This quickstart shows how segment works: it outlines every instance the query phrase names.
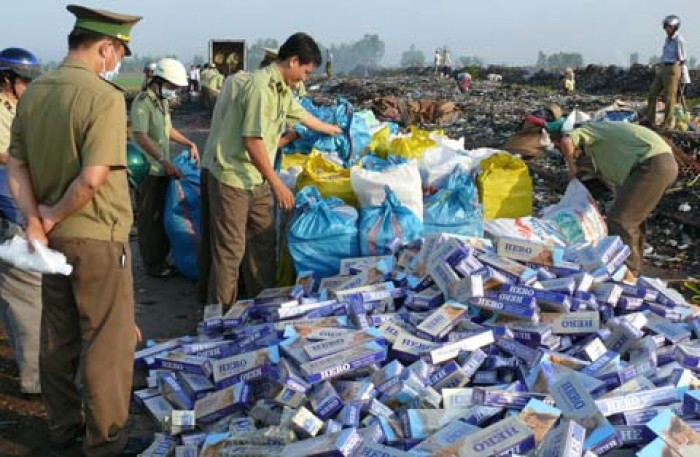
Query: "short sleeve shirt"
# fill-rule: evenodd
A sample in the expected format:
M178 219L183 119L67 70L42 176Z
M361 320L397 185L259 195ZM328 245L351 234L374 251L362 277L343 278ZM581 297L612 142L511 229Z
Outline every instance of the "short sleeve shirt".
M683 37L677 33L674 36L666 38L662 51L662 63L674 63L687 60L686 43Z
M132 103L130 115L131 127L132 133L144 133L157 144L166 160L170 160L170 132L172 128L171 118L169 110L169 106L166 100L160 100L153 90L149 88L146 92L140 93ZM150 166L149 174L153 176L164 176L166 175L163 165L146 153Z
M7 154L10 142L10 135L11 125L15 115L16 110L15 108L15 104L11 102L3 93L0 93L0 154ZM4 165L0 165L0 169L5 168Z
M622 185L635 165L654 156L665 153L671 153L671 148L660 136L651 130L638 125L622 122L592 122L574 130L567 135L572 141L577 149L582 149L592 157L595 167L605 178L617 185Z
M252 74L248 80L228 78L225 84L240 84L239 89L228 91L225 86L221 93L228 92L228 96L219 98L218 105L221 105L217 116L212 119L212 124L205 154L211 157L210 169L213 176L222 183L236 188L249 189L263 183L263 177L253 164L243 142L245 138L259 138L263 140L270 163L274 163L278 143L287 123L301 122L306 112L295 98L291 90L284 81L277 65L273 64Z
M55 205L86 166L109 166L110 170L107 180L97 191L91 201L59 223L49 234L50 239L68 237L127 242L133 219L126 172L126 106L122 90L100 78L82 62L68 58L54 71L37 78L26 90L17 106L17 113L11 131L10 157L27 162L36 199L39 204Z

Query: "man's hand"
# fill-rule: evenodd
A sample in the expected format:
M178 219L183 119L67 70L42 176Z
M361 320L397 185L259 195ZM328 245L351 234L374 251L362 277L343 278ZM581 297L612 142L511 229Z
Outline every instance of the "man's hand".
M192 143L190 146L190 159L194 161L198 166L200 162L200 156L196 144Z
M164 160L162 163L163 166L167 176L170 176L180 180L181 177L181 173L179 169L173 164L168 160Z
M288 211L294 208L294 196L290 190L280 181L277 185L272 185L272 189L278 204L282 210Z
M43 230L45 234L49 234L51 231L59 221L51 207L41 204L38 207L39 215L41 219Z
M142 334L140 329L138 325L136 324L134 324L134 328L136 341L137 344L142 342Z
M33 218L28 221L27 226L25 233L28 244L28 248L29 252L34 252L34 249L32 241L35 240L44 245L48 245L48 240L44 229L42 223L39 219Z
M335 135L337 135L343 133L343 131L339 126L335 125L331 125L329 129L329 130L328 134L332 136Z

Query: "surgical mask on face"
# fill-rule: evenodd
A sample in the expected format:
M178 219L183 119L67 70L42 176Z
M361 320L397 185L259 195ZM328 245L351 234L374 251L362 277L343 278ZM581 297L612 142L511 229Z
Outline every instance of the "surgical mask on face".
M102 62L103 69L100 73L101 78L107 81L113 81L117 76L119 72L121 64L121 61L117 61L114 69L107 71L106 68L106 58L103 58ZM116 61L116 52L112 46L112 51Z
M164 99L171 99L176 97L177 95L177 91L172 89L162 88L161 89L161 97Z

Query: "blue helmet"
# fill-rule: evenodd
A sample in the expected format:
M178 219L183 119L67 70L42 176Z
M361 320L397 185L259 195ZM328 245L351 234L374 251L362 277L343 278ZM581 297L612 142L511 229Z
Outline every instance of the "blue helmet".
M0 72L10 72L24 79L32 80L41 74L41 66L37 57L27 50L20 48L6 48L0 52Z

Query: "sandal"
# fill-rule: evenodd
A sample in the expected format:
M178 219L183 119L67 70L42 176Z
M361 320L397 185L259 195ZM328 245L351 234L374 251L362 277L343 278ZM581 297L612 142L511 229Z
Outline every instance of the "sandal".
M155 273L151 272L148 272L147 275L154 278L160 279L164 279L171 278L177 276L177 271L173 268L170 266L168 266Z

